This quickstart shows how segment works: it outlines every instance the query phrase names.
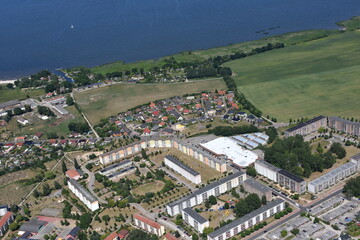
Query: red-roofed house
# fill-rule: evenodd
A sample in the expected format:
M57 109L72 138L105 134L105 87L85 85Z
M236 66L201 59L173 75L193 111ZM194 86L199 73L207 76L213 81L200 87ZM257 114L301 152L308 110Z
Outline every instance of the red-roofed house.
M177 240L179 239L169 233L166 233L164 236L164 240Z
M153 108L157 105L153 102L151 102L149 106L151 108Z
M66 171L66 173L65 173L67 177L71 178L70 179L78 180L82 177L81 176L78 172L78 171L74 169L69 169L71 170Z
M202 105L200 104L196 104L195 107L197 109L202 108Z
M188 109L184 109L183 113L185 114L185 115L190 113L190 110Z
M233 103L232 106L233 109L239 109L239 106L235 103Z
M166 111L171 111L175 109L172 107L168 107L167 106Z
M148 232L161 236L165 233L165 227L156 222L141 215L137 214L135 214L134 217L135 225L140 228Z
M41 137L42 135L43 137L43 133L42 132L39 132L35 133L35 134L33 138L36 139L40 139Z
M151 123L153 120L153 118L149 118L144 121L147 123Z
M167 121L168 119L168 117L167 116L163 116L161 119L164 121Z
M219 93L217 94L221 95L225 95L226 93L226 91L222 90L217 92Z
M159 127L163 127L167 124L164 122L160 122L159 125Z
M20 136L22 137L15 137L15 142L21 142L25 141L26 137L24 136Z
M107 238L106 236L105 240L119 240L120 239L117 233L115 232L111 233Z
M121 239L125 239L126 237L129 233L127 230L124 229L122 230L118 233L119 238Z
M4 236L6 232L8 229L9 225L13 222L15 218L12 212L7 212L0 220L0 237Z
M161 111L156 111L152 112L152 115L156 117L157 116L159 116L160 112Z
M149 128L145 128L143 131L144 134L147 135L151 133L151 130Z
M183 111L183 107L181 105L177 105L179 106L176 106L177 110L181 112Z

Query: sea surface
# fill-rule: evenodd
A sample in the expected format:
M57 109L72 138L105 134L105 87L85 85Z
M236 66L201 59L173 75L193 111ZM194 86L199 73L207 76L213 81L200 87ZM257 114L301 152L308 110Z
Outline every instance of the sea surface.
M76 66L93 66L120 60L130 62L157 58L187 50L204 49L239 42L257 39L266 36L307 29L327 29L336 28L335 22L360 14L360 0L194 0L108 0L104 1L94 0L0 0L0 79L11 79L31 74L42 69L52 69ZM255 32L265 30L260 33Z

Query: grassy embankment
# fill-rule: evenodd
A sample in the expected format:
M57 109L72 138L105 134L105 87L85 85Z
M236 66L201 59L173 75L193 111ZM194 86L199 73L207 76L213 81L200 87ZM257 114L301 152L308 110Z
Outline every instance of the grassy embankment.
M295 119L303 117L312 117L316 115L339 115L345 117L360 118L360 107L358 103L360 99L360 44L360 32L356 31L337 34L321 39L303 43L237 60L226 63L225 65L232 68L239 90L258 108L265 114L277 117L279 121L286 121L290 118Z
M77 93L74 96L77 102L92 124L96 124L100 119L109 117L133 107L158 99L163 99L175 96L180 96L189 93L194 93L208 90L209 91L213 91L216 89L226 89L225 83L221 80L211 80L207 81L201 81L190 83L166 84L143 85L139 84L118 84L107 87L104 87Z

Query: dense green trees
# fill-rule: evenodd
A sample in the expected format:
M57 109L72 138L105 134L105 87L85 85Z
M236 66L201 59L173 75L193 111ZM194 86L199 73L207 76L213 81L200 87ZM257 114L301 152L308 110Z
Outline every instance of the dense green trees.
M347 181L343 189L343 193L348 197L352 197L354 196L360 198L360 176L353 178Z
M329 151L337 156L338 159L341 159L345 157L346 155L346 151L341 145L341 144L336 142L332 144Z
M262 204L260 199L258 195L254 193L250 194L243 199L240 199L239 202L236 203L235 208L234 210L237 216L237 217L241 217L259 208Z
M53 111L50 111L52 110L48 107L44 106L38 106L37 108L38 112L40 115L44 115L50 117L54 117L55 115Z
M140 240L138 239L145 240L156 240L160 239L154 234L149 234L141 230L137 229L135 229L130 232L127 238L129 240Z
M260 130L255 126L253 125L245 125L243 126L239 126L235 127L229 126L218 126L211 130L208 132L218 136L231 136L241 134L257 132Z
M269 136L268 143L269 144L273 142L278 135L277 129L276 128L271 126L272 127L267 128L265 131L265 133Z
M253 177L256 177L257 173L255 168L251 166L248 166L246 169L246 174Z
M81 123L82 122L70 122L68 125L68 129L71 131L83 134L89 132L90 130L90 129L89 125L85 122Z

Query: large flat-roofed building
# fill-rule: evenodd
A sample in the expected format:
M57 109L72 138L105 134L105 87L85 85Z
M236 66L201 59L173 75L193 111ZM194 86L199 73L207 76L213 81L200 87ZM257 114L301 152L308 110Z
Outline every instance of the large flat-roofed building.
M251 151L244 148L237 143L237 140L235 140L231 138L224 137L220 137L206 143L199 145L207 151L216 156L226 156L227 159L232 161L235 164L241 167L246 167L255 162L258 158L257 154Z
M167 154L164 158L164 161L165 165L171 168L187 179L195 184L200 184L201 182L201 177L200 173L191 168L183 163L179 160L172 156L168 155Z
M257 172L258 173L262 175L275 182L280 184L280 186L285 187L291 190L300 194L304 193L306 190L306 182L301 178L287 171L277 167L265 161L261 160L255 162L255 168Z
M262 160L259 160L255 162L255 168L257 172L258 173L275 182L277 182L277 172L281 170L281 169L267 162Z
M227 171L227 167L226 162L223 158L214 156L195 145L187 141L182 140L172 136L162 137L151 136L147 137L143 137L141 141L130 144L103 154L99 156L100 163L103 165L107 165L133 154L139 154L141 151L141 149L152 148L174 148L186 154L216 170L223 173Z
M16 107L20 107L21 105L20 101L18 100L10 100L12 101L3 102L5 103L0 103L0 112L1 110L4 111L9 110L14 108Z
M209 221L202 216L198 213L190 208L187 208L182 210L182 216L185 222L191 226L197 231L201 233L203 232L204 228L209 227Z
M359 165L360 161L360 154L358 154L352 157L351 156L351 161L346 163L343 165L335 169L308 183L308 191L315 194L325 190L326 189L336 184L340 181L359 171L360 167Z
M218 196L226 192L231 190L233 188L240 186L246 178L246 174L240 171L238 171L219 180L210 184L209 184L202 188L182 198L170 203L166 207L167 213L172 216L179 214L183 209L195 206L201 204L212 195L214 196Z
M216 230L208 235L207 240L224 240L228 239L249 228L268 218L281 211L285 208L285 201L281 199L277 199L260 208L242 217L237 219L230 223Z
M246 147L246 148L251 150L259 146L260 145L266 145L269 138L269 136L264 133L258 132L259 133L254 133L244 134L231 137L235 140L242 146Z
M300 194L304 193L306 190L306 184L305 180L285 170L281 169L278 173L278 181L277 181L280 185L281 186L289 189L294 192L296 192Z
M132 165L132 161L128 160L125 160L120 162L109 166L105 168L100 170L99 173L103 175L108 176L122 169L130 167Z
M319 116L300 124L296 126L286 130L284 133L284 136L287 137L298 135L304 136L317 131L320 127L327 127L327 118L324 116Z
M155 234L158 236L162 236L165 232L165 227L156 222L143 216L138 214L134 214L134 221L136 226L150 233Z
M95 211L95 210L99 209L99 206L97 198L94 196L80 184L75 180L74 179L70 179L68 182L68 186L71 191L88 207L91 211Z
M334 116L332 116L328 118L328 126L333 129L338 131L346 133L357 136L360 136L360 122L355 122L341 118Z
M271 201L272 197L272 190L268 187L252 178L249 178L249 177L243 182L243 186L246 192L251 193L256 193L260 197L265 196L267 201Z

